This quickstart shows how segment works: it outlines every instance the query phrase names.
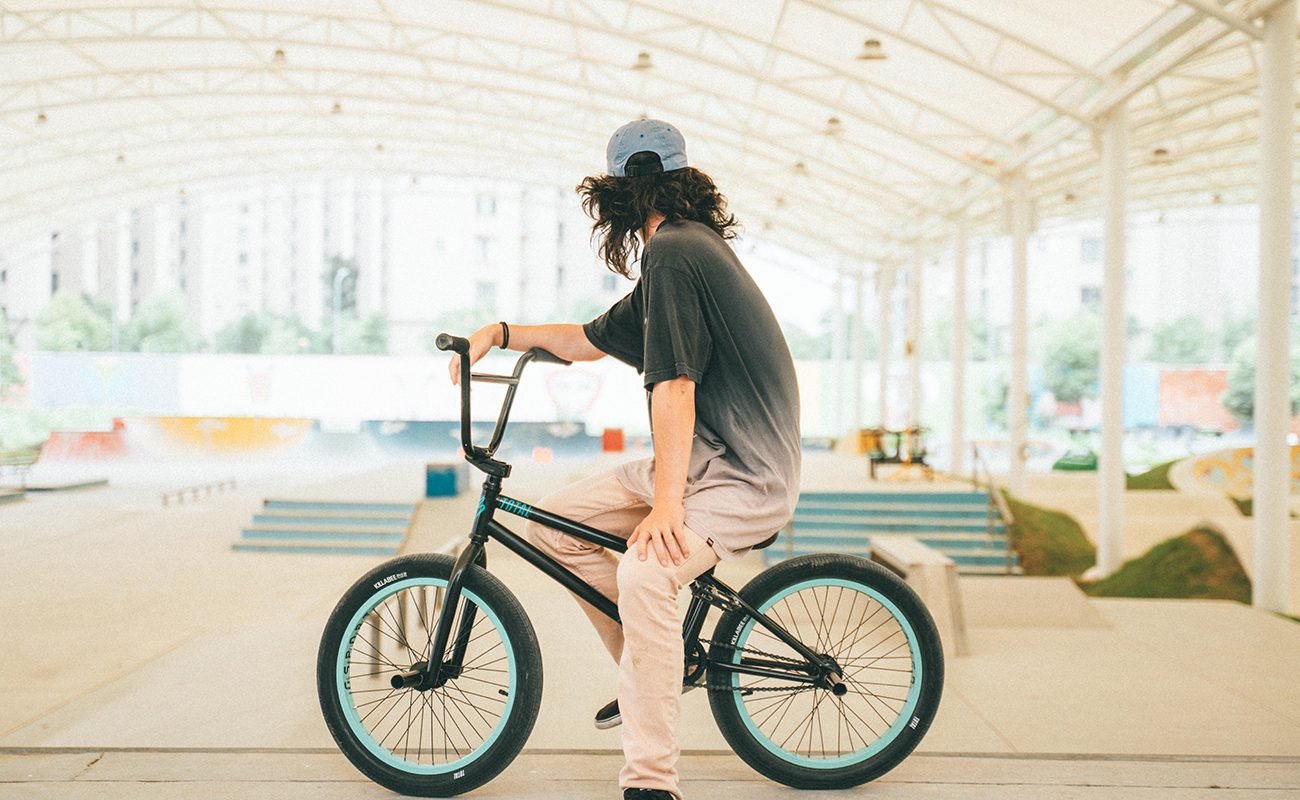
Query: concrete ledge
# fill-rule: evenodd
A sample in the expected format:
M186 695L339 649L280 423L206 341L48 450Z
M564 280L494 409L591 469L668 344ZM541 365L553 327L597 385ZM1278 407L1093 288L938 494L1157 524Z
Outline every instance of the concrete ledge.
M946 656L964 656L970 652L956 566L951 558L910 536L896 535L873 535L871 539L872 559L899 574L918 595L929 610L939 631Z

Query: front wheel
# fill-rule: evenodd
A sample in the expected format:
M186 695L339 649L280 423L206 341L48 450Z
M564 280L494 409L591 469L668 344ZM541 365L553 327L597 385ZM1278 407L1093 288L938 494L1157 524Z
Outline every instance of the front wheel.
M421 554L396 558L377 567L351 587L332 612L322 635L317 664L318 693L325 722L342 752L361 772L386 788L405 795L445 797L467 792L491 780L517 756L531 731L539 709L542 683L541 657L535 634L518 600L488 572L473 566L468 569L452 630L459 631L466 614L473 614L459 673L439 687L423 690L391 687L392 676L426 662L453 564L451 557Z
M943 652L933 620L914 592L897 576L874 563L851 555L818 554L788 560L758 575L739 593L750 605L819 656L832 658L842 678L840 693L779 676L806 661L743 609L727 611L715 628L709 656L710 663L748 664L778 673L761 677L710 666L709 697L714 719L733 750L756 771L778 782L801 789L842 789L876 779L897 765L914 749L929 728L939 705L943 681Z

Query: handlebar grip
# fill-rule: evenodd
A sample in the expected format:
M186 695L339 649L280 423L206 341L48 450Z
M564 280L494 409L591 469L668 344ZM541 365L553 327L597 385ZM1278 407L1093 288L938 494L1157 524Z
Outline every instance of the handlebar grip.
M439 334L436 338L435 344L438 349L444 351L451 350L462 355L467 355L469 351L469 344L468 339L451 335L444 332Z

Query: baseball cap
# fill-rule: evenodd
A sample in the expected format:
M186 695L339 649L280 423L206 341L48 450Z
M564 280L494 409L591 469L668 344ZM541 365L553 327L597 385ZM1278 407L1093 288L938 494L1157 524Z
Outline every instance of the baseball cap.
M628 177L676 170L687 166L684 137L674 126L663 121L651 119L639 119L623 125L612 135L607 146L607 165L609 174L616 177ZM649 152L658 157L658 164L637 164L630 175L627 171L627 163L630 157L640 152Z

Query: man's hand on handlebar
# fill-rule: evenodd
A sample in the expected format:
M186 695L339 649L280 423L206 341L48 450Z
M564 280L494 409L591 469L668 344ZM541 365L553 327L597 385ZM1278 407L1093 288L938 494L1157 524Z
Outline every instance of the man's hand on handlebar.
M499 345L502 333L500 324L494 323L483 327L468 337L470 345L469 356L471 366L476 363L493 347ZM460 360L461 356L457 353L453 353L448 368L452 384L459 385L460 379Z

